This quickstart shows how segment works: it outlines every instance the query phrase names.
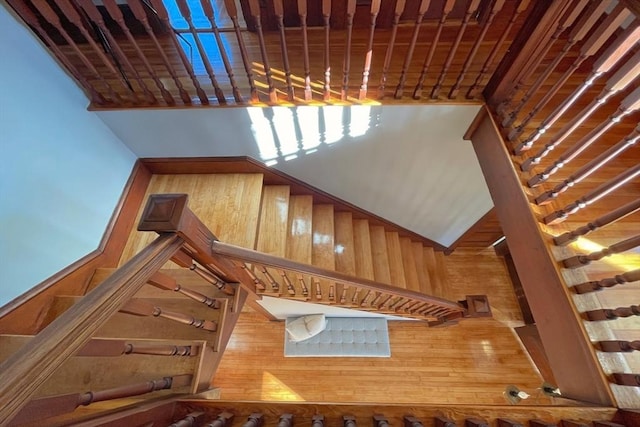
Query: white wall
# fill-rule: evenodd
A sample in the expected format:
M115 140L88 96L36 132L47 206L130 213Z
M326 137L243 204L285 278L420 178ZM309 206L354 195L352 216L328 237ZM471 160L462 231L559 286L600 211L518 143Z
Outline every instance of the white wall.
M0 306L14 298L71 263L97 248L130 173L136 157L95 114L86 111L88 100L82 92L55 62L29 30L20 24L4 7L0 6L0 142L1 165L0 170Z

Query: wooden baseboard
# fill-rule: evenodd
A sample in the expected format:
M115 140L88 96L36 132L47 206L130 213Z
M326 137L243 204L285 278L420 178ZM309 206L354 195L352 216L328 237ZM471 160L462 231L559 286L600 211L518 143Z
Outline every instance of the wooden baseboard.
M354 219L367 219L373 225L382 225L386 230L398 232L401 237L408 237L415 241L431 247L438 251L445 251L446 247L438 243L369 212L278 170L273 169L254 159L246 156L236 157L210 157L188 158L145 158L139 159L152 174L196 174L219 173L261 173L264 177L264 183L268 185L288 185L291 189L291 194L298 195L312 195L316 204L333 204L337 212L344 211L352 212Z
M133 228L136 216L151 178L151 173L142 162L137 161L128 180L118 203L109 221L98 248L45 280L0 308L0 330L7 334L36 334L49 306L55 295L83 295L87 285L94 271L98 268L116 266L126 243L127 239Z

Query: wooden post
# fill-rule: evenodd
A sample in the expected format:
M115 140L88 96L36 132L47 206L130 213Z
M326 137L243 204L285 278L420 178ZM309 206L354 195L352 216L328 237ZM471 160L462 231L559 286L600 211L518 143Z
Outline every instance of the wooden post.
M228 412L223 412L218 415L216 419L205 426L206 427L227 427L227 425L231 424L233 420L234 416L232 413Z
M550 251L536 217L532 211L518 175L511 160L500 132L490 113L485 109L480 112L464 138L471 139L491 195L525 293L533 314L552 369L559 386L565 395L575 399L607 405L612 405L613 397L606 378L590 343L582 322L572 305L570 292L563 280L556 262Z
M200 425L204 418L205 414L204 412L192 412L187 415L183 418L171 424L169 427L196 427Z

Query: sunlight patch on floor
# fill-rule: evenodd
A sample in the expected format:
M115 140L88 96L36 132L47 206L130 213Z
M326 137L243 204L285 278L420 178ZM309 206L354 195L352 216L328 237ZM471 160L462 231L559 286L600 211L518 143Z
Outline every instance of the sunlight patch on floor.
M304 401L304 399L280 380L272 374L268 372L263 372L262 379L261 400L268 401L272 400L275 401Z

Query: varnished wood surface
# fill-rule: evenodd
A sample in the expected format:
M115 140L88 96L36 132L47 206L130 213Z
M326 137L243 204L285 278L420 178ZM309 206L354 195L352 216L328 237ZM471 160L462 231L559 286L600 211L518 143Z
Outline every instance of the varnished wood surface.
M387 252L389 263L390 279L390 283L400 288L407 288L406 283L403 261L399 235L394 232L385 232L386 238Z
M459 251L446 258L445 262L452 289L452 296L461 298L470 293L488 293L495 319L467 320L454 327L433 329L416 322L390 322L390 333L392 357L388 359L334 358L285 358L283 354L284 324L265 321L259 314L243 312L213 383L222 389L222 399L334 402L437 403L499 404L505 402L501 392L508 383L515 383L524 388L535 389L542 381L509 326L522 325L518 306L503 263L490 249L480 253ZM542 399L537 403L546 404L548 400Z
M356 219L354 222L354 242L355 262L356 276L372 280L374 279L374 271L371 246L371 241L369 223L367 220L360 220Z
M384 283L391 283L391 277L389 267L389 259L387 249L386 238L384 228L380 226L372 226L370 229L370 236L372 248L372 253L374 273L375 280Z
M297 402L293 403L275 402L237 402L222 398L223 401L184 400L178 404L176 417L194 410L204 410L207 414L216 415L224 410L233 413L237 419L244 420L252 413L264 413L266 426L276 422L282 413L293 413L295 425L310 425L313 415L321 414L325 416L325 424L331 427L343 425L343 416L348 414L355 417L357 425L370 425L374 414L383 414L393 426L403 425L403 417L410 414L416 417L426 426L431 426L435 416L450 418L459 426L464 426L466 418L478 418L487 420L491 426L496 425L496 418L508 418L526 425L533 419L540 419L559 424L561 419L596 420L612 420L615 413L615 408L581 407L545 407L521 405L510 406L503 403L493 406L480 404L474 405L439 405L435 404L395 405L391 404L375 405L368 404L354 405L347 404L321 405L315 402Z

